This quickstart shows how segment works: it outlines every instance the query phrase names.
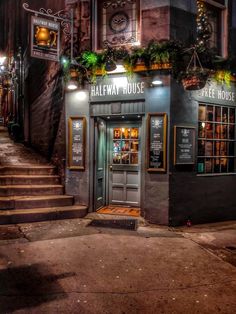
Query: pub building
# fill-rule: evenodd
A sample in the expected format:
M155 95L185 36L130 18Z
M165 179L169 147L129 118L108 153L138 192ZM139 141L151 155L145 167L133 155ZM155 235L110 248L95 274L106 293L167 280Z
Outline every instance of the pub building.
M66 93L66 118L68 122L67 135L68 141L67 150L66 193L75 195L79 203L88 205L89 212L94 212L107 205L115 205L140 208L142 215L148 222L167 225L183 225L189 220L193 223L202 223L236 218L236 199L234 192L236 181L235 117L236 93L234 81L228 86L209 79L204 88L196 91L187 91L168 74L164 74L157 71L147 73L138 72L130 79L125 73L110 74L105 78L98 77L96 83L85 90Z

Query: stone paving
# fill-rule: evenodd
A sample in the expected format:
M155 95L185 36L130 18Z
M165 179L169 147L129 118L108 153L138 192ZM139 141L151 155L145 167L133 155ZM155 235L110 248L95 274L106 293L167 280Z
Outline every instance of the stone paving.
M0 226L0 313L47 313L124 314L152 314L161 313L165 314L174 313L178 314L215 313L234 314L236 310L236 268L189 237L190 233L203 239L205 233L211 232L211 226L206 226L201 230L196 227L176 229L152 225L143 225L135 231L92 227L89 224L93 218L89 218L15 225L9 226ZM214 226L215 239L223 238L222 233L226 235L224 246L228 244L227 236L234 228L235 224L231 223L221 230Z

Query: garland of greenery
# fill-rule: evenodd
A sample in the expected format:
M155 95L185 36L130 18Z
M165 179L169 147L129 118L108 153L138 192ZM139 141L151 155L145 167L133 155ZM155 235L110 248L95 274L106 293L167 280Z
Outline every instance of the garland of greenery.
M63 62L63 72L65 81L69 80L71 68L78 73L78 80L88 79L83 75L89 73L90 81L95 83L98 70L103 77L107 75L106 67L107 61L113 61L111 62L122 64L124 67L128 76L132 76L134 72L135 68L138 64L144 64L149 71L153 65L158 64L162 65L167 64L171 64L171 73L173 77L180 81L185 77L188 77L191 73L185 70L192 54L192 49L187 48L184 44L178 41L169 40L160 42L154 41L150 41L147 47L133 47L129 49L123 47L119 48L109 48L99 52L89 51L87 50L82 52L79 56L75 58L78 63L81 67L73 66L69 61ZM226 79L229 82L230 60L223 60L219 61L214 51L210 49L203 49L195 46L204 69L204 74L210 70L214 71L221 70L221 79L222 81L223 70L227 70ZM81 68L86 70L81 72Z

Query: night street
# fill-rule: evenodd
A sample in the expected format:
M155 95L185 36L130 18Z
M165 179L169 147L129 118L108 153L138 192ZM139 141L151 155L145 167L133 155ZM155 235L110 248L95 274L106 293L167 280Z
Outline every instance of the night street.
M168 227L142 226L136 231L90 227L91 218L15 225L0 227L0 278L1 286L0 313L83 313L87 314L114 313L154 314L159 313L216 313L233 314L236 310L236 258L235 251L231 253L225 247L235 247L236 240L235 223L226 223L178 228L173 231ZM224 260L227 254L231 256L231 260ZM214 254L214 246L216 251L221 254Z
M209 314L236 314L236 21L236 0L0 0L0 314Z

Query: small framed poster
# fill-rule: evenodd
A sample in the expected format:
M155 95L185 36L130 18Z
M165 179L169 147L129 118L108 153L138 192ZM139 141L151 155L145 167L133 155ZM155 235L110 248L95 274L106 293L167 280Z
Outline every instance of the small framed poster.
M166 172L167 164L167 113L152 113L148 115L148 133L147 168L148 172Z
M187 126L176 126L178 125L174 126L174 165L178 165L195 164L195 127Z
M68 123L68 168L70 169L85 170L85 165L86 133L86 121L85 117L70 117Z

